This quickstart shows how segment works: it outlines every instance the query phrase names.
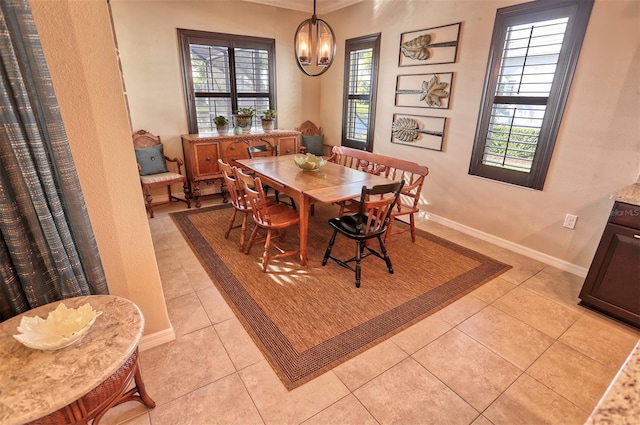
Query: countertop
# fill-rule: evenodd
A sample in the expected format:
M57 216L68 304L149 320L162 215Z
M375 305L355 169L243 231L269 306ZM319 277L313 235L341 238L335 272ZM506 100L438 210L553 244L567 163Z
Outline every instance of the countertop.
M586 425L611 424L619 425L630 424L637 424L640 417L640 340L636 345L585 424Z
M636 182L625 187L617 191L613 195L613 197L616 201L634 205L640 206L640 182Z

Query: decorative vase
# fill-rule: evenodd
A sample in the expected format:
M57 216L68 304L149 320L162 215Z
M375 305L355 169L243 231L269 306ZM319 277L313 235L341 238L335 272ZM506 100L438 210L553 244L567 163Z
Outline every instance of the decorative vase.
M229 131L228 124L224 124L226 125L220 125L216 126L217 131L219 135L224 135L228 134L228 129Z
M274 119L270 119L262 118L261 120L263 131L268 132L273 130L274 128Z
M242 128L242 132L245 133L250 133L251 128L252 124L252 118L254 118L250 115L243 115L237 114L236 116L235 114L236 124Z
M243 133L243 129L238 125L237 124L234 128L234 131L233 131L235 135L239 135Z

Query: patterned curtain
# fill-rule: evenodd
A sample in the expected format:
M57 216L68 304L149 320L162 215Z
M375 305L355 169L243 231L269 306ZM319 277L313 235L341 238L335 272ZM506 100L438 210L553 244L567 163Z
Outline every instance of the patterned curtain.
M41 305L61 299L92 294L107 294L108 290L102 265L84 201L49 73L29 5L28 0L0 0L0 222L0 321Z

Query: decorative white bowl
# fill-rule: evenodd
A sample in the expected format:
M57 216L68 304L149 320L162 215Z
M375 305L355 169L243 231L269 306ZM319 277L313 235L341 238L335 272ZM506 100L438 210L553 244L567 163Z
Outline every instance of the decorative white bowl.
M38 316L32 317L23 316L17 329L20 334L12 335L24 345L30 348L42 350L57 350L69 346L78 341L88 331L102 311L96 311L87 303L75 309L69 308L62 302L55 310L50 312L45 320Z
M316 171L326 164L326 160L313 154L308 153L307 155L299 154L294 155L294 160L297 166L303 170L308 171Z

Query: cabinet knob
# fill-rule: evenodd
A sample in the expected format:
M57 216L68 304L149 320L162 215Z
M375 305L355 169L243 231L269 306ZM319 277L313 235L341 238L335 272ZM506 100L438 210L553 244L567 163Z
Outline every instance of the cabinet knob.
M235 150L235 146L231 146L230 149L231 151Z
M291 153L292 152L288 149L284 152L287 154Z
M210 157L206 157L205 160L205 161L209 161L207 162L211 161L211 158Z

